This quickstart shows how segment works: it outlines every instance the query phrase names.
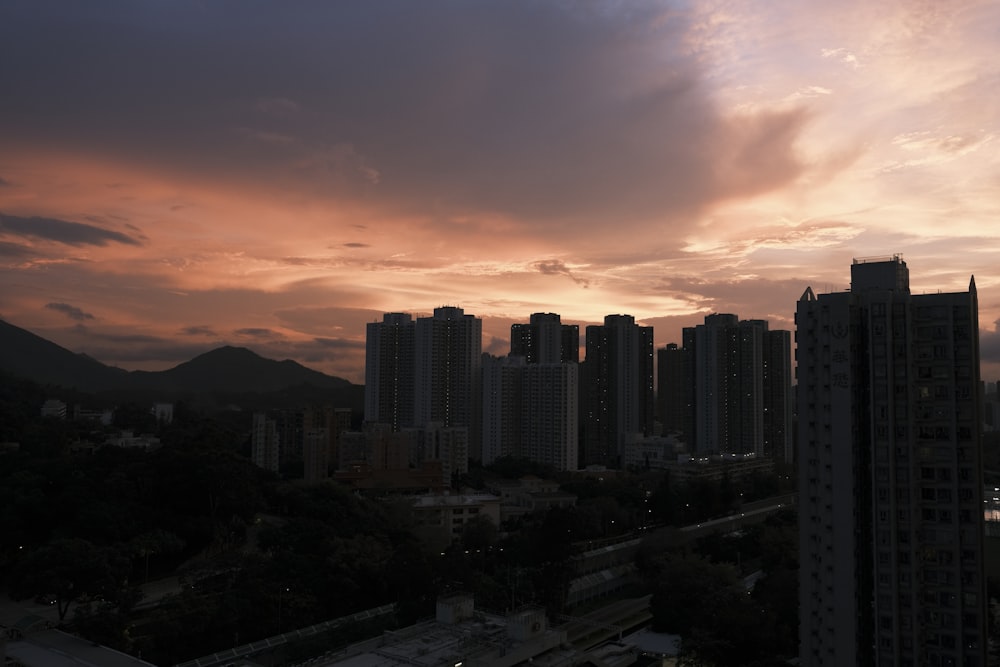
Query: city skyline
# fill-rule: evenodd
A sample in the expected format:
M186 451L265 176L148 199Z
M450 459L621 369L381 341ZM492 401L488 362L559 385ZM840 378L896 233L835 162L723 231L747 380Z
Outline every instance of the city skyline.
M1000 8L993 3L776 3L764 8L712 2L585 3L449 3L279 4L74 2L45 0L0 5L0 237L0 317L66 347L127 369L166 369L222 344L241 345L358 382L364 379L365 326L391 311L423 316L450 304L483 319L483 352L507 354L511 324L551 311L582 330L611 314L628 314L654 331L657 350L712 313L735 313L790 331L797 299L810 284L817 293L849 289L843 269L854 258L900 254L914 270L912 293L964 290L974 274L979 294L983 380L1000 378L1000 195L998 76L992 61Z

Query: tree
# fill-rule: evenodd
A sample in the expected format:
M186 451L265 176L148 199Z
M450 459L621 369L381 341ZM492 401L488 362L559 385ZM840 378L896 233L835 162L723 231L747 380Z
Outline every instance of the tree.
M18 600L40 595L55 595L60 622L64 619L70 604L74 601L85 597L94 598L116 595L123 582L128 571L128 560L112 548L101 548L84 539L57 539L29 553L16 565L10 593L13 599Z
M715 564L701 557L675 554L667 556L654 566L650 582L653 591L650 606L653 617L652 626L655 631L675 633L684 636L690 635L693 629L705 624L723 607L735 598L732 592L739 591L740 586L734 568L728 565Z
M179 552L184 548L185 542L172 532L157 528L143 533L132 539L129 545L133 554L143 559L144 575L144 583L149 581L149 562L150 556Z
M463 525L461 539L463 546L466 550L478 550L485 549L492 545L496 542L498 535L498 530L492 519L483 513Z

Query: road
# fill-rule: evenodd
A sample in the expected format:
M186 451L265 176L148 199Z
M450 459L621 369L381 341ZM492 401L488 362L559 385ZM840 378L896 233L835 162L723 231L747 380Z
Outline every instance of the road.
M567 641L580 650L586 650L611 639L620 639L622 634L649 621L652 617L649 608L650 594L642 597L616 601L581 616L565 617L567 622L561 628L567 632Z

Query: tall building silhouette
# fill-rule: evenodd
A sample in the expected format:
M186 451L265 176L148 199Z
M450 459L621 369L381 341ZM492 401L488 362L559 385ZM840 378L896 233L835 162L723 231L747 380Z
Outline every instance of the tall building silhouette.
M986 661L986 595L983 553L983 495L980 435L978 314L974 280L965 292L911 295L907 265L899 256L853 261L850 291L817 295L808 287L798 303L796 317L798 397L800 545L800 661L809 665L984 665Z
M433 422L443 428L464 427L468 430L468 449L470 458L482 460L481 408L482 390L481 366L482 344L482 320L456 307L441 307L435 309L432 317L417 318L415 332L415 426L422 427Z
M661 418L667 433L678 432L693 452L700 454L752 454L790 462L792 434L791 399L791 336L789 331L770 330L766 320L741 320L734 314L713 314L705 317L704 324L683 329L683 347L672 344L658 351L658 387Z
M748 454L771 456L777 448L783 458L791 428L790 394L791 376L790 332L770 331L765 320L739 320L735 314L714 314L705 317L704 324L684 330L685 349L690 350L692 357L693 432L687 437L694 451L703 454Z
M652 435L654 418L653 367L653 327L638 326L631 315L606 315L603 325L588 326L586 330L586 358L582 365L581 393L584 465L601 464L611 467L620 467L623 447L628 436L639 434Z
M368 323L366 329L365 406L365 422L388 424L394 432L414 425L416 359L415 354L415 339L416 325L409 313L386 313L381 322Z
M694 431L693 356L692 351L675 343L670 343L657 351L657 391L656 396L657 416L661 422L664 434L679 434L682 440L691 446Z
M529 364L548 363L579 362L579 325L562 324L560 315L552 313L533 313L528 324L516 323L511 326L511 356L523 356Z
M483 463L489 464L502 456L515 456L550 465L558 471L578 469L579 430L578 411L579 401L578 364L574 362L554 363L529 363L521 356L496 357L483 355Z
M523 457L521 440L523 433L523 373L527 365L525 357L512 355L499 357L484 353L482 363L483 395L483 406L482 463L488 465L502 457Z

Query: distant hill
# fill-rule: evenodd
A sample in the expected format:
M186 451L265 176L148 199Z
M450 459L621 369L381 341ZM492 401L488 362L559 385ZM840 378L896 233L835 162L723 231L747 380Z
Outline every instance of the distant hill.
M334 389L352 385L349 381L307 368L291 360L277 361L264 358L245 348L225 346L200 355L171 369L157 372L135 371L129 374L135 388L178 391L227 392L270 392L305 384L320 388Z
M277 361L264 358L248 349L226 346L210 351L166 371L127 371L105 365L85 355L77 354L32 333L0 320L0 369L41 384L50 384L92 393L132 391L144 394L155 393L167 398L180 395L221 394L237 395L251 393L277 392L303 386L339 393L360 388L346 380L309 369L291 360Z
M15 376L26 378L40 384L51 384L93 392L125 387L128 380L128 372L105 365L86 355L74 353L30 332L0 320L0 368Z

